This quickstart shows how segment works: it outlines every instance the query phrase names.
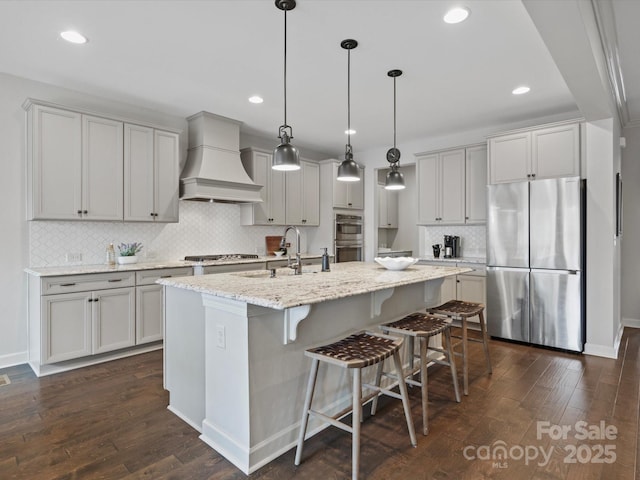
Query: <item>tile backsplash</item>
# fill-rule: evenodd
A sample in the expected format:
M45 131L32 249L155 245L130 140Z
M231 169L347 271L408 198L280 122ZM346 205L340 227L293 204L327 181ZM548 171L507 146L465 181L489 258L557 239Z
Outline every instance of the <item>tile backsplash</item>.
M187 255L229 253L250 253L265 254L265 235L283 235L283 226L241 226L240 221L240 206L231 204L180 201L180 222L176 224L164 224L125 222L58 221L29 221L29 267L57 266L75 264L100 264L105 262L106 248L110 242L116 246L121 243L141 242L144 247L141 253L142 260L178 260ZM81 254L81 261L67 256ZM303 238L301 250L305 251L305 239ZM306 232L301 228L304 238Z
M443 244L444 240L444 235L456 235L460 237L462 256L471 257L486 257L486 229L485 225L464 225L462 226L454 226L418 227L420 230L420 256L432 256L432 244Z

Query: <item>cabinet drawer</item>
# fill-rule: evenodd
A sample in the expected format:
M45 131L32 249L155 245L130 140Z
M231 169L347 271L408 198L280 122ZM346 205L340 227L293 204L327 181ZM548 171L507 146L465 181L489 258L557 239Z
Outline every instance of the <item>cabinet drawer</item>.
M158 279L163 278L176 277L189 276L193 275L193 267L180 267L178 268L171 268L147 270L137 271L135 275L136 285L147 285L154 284Z
M42 279L42 295L46 295L87 291L96 290L117 288L135 286L135 272L115 272L113 273L90 274L47 277Z

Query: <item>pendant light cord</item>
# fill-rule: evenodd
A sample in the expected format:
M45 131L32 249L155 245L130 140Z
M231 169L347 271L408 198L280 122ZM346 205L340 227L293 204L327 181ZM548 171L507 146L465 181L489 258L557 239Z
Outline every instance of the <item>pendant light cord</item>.
M393 87L394 95L393 93L394 99L393 106L394 116L393 114L394 120L394 150L396 147L396 77L394 77L393 80Z
M284 9L284 127L287 128L287 11L288 10Z
M348 139L348 144L350 145L351 128L350 127L350 53L350 49L347 50L348 54L348 90L347 88L348 96L348 127L347 131Z

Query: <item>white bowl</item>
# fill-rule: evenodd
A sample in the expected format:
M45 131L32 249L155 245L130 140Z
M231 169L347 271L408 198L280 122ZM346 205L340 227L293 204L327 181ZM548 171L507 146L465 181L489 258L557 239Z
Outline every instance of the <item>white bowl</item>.
M273 252L276 257L280 257L284 255L284 252L282 251L275 251Z
M389 270L403 270L414 264L419 260L417 258L407 257L375 257L374 260L380 265Z

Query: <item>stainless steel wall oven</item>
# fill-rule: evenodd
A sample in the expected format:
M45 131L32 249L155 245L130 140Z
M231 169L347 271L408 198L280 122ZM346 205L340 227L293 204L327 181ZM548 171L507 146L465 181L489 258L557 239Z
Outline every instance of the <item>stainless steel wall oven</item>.
M361 215L335 214L335 262L363 261L363 218Z

